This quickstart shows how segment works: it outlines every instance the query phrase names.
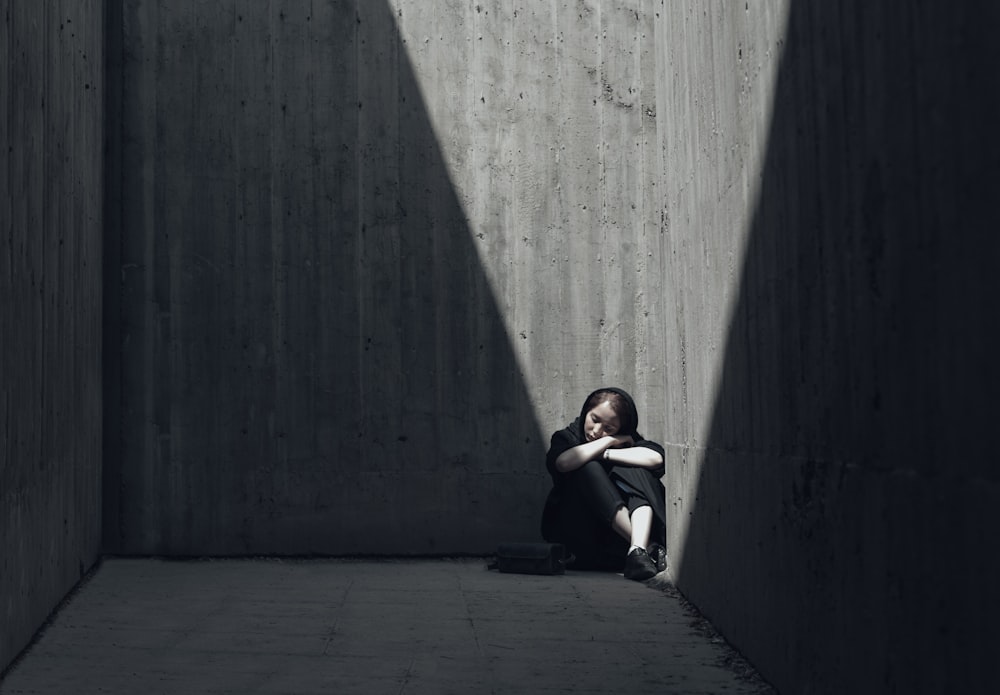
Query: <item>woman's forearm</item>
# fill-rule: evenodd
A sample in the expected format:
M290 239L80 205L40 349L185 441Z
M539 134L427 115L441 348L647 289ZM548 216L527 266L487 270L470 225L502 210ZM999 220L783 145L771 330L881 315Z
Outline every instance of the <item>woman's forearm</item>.
M643 446L637 446L626 448L607 448L603 454L603 459L615 464L653 469L663 465L663 458L657 451Z
M556 469L563 473L575 470L589 461L600 459L605 452L618 441L613 436L605 436L591 442L587 442L568 449L558 456L555 462Z

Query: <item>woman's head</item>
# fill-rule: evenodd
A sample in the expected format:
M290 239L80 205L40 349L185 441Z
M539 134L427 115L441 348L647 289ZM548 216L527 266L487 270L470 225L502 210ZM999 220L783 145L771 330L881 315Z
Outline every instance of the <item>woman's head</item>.
M601 389L591 394L585 403L581 416L581 425L584 437L588 441L610 435L634 435L637 427L637 412L633 402L626 392L616 389Z

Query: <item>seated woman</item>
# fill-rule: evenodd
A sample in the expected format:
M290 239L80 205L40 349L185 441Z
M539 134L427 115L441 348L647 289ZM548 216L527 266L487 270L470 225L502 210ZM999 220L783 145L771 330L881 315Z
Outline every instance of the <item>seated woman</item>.
M665 569L665 510L664 489L660 479L664 471L664 452L661 445L644 439L637 431L638 415L634 401L624 390L604 387L589 395L578 418L567 427L554 433L545 463L554 483L545 505L542 518L542 534L546 541L563 543L576 559L573 566L580 569L622 571L627 578L642 581Z

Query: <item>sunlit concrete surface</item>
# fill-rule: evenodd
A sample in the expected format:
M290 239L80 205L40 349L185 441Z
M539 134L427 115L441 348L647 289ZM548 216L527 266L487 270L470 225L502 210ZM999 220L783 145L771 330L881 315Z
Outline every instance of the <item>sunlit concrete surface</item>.
M352 560L258 560L168 561L152 559L108 559L56 614L52 622L0 683L0 693L300 693L553 693L557 692L756 693L771 692L665 582L635 583L613 574L575 573L552 577L505 574L487 570L485 560L356 561Z

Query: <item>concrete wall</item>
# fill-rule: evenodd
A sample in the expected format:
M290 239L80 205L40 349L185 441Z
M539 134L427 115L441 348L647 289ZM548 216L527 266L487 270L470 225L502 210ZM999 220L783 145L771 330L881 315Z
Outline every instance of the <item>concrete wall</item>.
M100 540L101 404L101 280L104 4L98 0L4 2L0 30L0 90L5 107L0 117L0 145L4 149L0 174L0 496L0 672L27 642L58 602L96 561Z
M540 459L549 433L574 415L584 394L599 383L623 384L638 396L645 433L669 445L670 547L680 585L771 680L788 692L927 689L978 685L996 603L986 595L997 561L984 553L997 480L984 436L997 367L985 359L993 350L995 215L987 206L997 157L988 129L998 108L984 40L996 16L915 4L891 14L859 4L790 9L790 4L553 2L547 3L347 2L315 5L126 2L112 42L121 56L119 174L112 180L117 313L120 398L107 405L121 433L109 448L105 537L112 551L165 553L428 553L487 550L500 538L533 536L545 488Z
M671 551L679 585L783 692L927 692L987 690L999 610L992 591L1000 572L991 549L999 482L987 435L997 383L996 274L997 86L987 38L1000 24L997 11L912 3L889 10L865 4L599 2L485 3L405 0L326 3L128 0L111 11L107 239L105 549L139 553L433 553L488 550L498 539L533 537L547 484L540 463L549 433L572 418L587 390L618 383L636 394L646 434L667 444ZM100 273L103 5L67 1L4 6L4 143L1 361L3 665L97 556L101 411Z
M542 462L549 434L575 415L586 392L607 381L635 389L641 404L663 400L655 385L662 358L648 348L663 342L658 312L659 203L650 179L656 169L651 15L639 1L605 9L599 2L489 3L351 1L328 3L161 2L125 1L112 53L122 55L121 107L111 128L120 133L120 176L110 182L121 255L109 272L120 297L120 372L107 377L120 385L121 399L110 405L121 435L109 445L105 539L110 551L145 553L430 553L489 550L505 538L535 539L547 481Z
M995 684L1000 569L995 548L1000 475L990 436L998 384L998 221L1000 89L991 40L1000 27L998 9L922 2L876 6L871 3L704 3L662 3L656 26L659 137L667 194L667 364L670 538L678 585L783 693L989 692Z

